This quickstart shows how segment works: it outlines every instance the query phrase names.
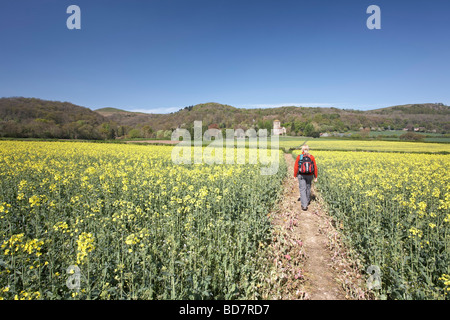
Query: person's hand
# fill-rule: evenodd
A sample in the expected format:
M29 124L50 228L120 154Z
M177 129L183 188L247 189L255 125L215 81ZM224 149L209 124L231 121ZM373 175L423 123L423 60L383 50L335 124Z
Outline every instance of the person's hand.
M317 182L317 178L316 179L315 177L314 182Z

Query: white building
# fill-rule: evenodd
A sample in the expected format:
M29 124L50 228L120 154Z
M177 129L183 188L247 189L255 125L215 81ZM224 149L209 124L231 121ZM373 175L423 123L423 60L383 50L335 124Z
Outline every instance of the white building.
M280 122L279 120L274 120L273 124L273 128L272 133L274 135L281 135L286 134L286 129L285 127L281 127Z

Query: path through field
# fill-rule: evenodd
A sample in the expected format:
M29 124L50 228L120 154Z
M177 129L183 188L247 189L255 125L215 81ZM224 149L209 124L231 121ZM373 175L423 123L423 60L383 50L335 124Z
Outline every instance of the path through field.
M294 164L294 160L291 154L287 153L285 157L288 167L289 177L285 183L282 203L278 212L274 215L273 220L274 225L280 227L287 226L286 221L290 221L289 231L286 233L289 241L301 243L303 253L300 264L302 271L302 279L304 280L302 286L303 295L299 298L315 300L338 300L349 299L341 283L338 282L338 270L332 267L335 256L333 257L332 252L329 248L329 234L323 231L329 227L325 225L327 220L322 216L325 215L318 202L314 201L314 189L312 193L313 198L307 211L303 211L298 200L299 196L298 180L293 178ZM295 261L290 261L292 265Z

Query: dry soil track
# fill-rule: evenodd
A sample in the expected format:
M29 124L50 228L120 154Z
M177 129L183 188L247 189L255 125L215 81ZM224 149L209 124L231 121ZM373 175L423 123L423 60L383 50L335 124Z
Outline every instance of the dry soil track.
M298 180L293 178L294 160L291 154L287 153L285 159L288 166L289 178L285 181L283 195L279 209L273 216L272 223L279 228L285 228L285 234L288 238L286 242L293 242L300 243L302 252L301 262L289 261L290 265L294 264L300 266L302 275L302 295L300 299L325 300L365 299L364 290L360 290L361 280L361 275L351 267L352 263L348 261L346 254L336 240L338 234L331 224L331 220L315 197L315 191L313 186L311 203L306 211L302 211L299 199Z

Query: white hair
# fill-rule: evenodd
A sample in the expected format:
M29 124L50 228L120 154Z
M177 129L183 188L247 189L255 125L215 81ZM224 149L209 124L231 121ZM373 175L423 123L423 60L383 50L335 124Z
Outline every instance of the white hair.
M309 154L309 146L307 145L303 145L302 148L302 153Z

